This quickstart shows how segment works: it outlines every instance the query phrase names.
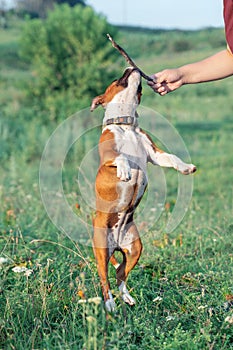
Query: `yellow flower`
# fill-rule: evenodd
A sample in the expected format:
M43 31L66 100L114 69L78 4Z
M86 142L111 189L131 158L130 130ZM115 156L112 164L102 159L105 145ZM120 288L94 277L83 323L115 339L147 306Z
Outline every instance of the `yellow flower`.
M85 295L83 291L81 290L79 290L78 293L77 293L80 298L85 299Z

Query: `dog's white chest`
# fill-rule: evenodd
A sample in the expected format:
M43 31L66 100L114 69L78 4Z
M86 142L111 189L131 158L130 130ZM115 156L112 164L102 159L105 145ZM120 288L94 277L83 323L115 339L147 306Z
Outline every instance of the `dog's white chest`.
M147 173L146 169L147 163L147 153L143 143L142 137L140 133L135 129L130 126L121 126L112 125L107 128L114 134L116 149L116 151L125 156L128 160L130 164L132 170L138 169L137 170L141 169L145 174Z

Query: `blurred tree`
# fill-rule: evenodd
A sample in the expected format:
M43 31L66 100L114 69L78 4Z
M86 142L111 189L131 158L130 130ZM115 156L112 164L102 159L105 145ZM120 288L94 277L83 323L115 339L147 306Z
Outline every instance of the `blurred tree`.
M54 11L48 13L48 17L44 20L38 19L28 20L22 34L21 47L21 56L32 65L34 79L30 87L28 87L28 93L37 99L39 105L51 111L51 118L56 118L56 114L69 103L79 107L85 107L90 104L92 98L96 95L102 93L111 80L115 77L112 67L113 60L112 55L115 57L115 53L112 48L106 37L106 33L116 34L116 29L107 23L105 18L96 14L92 8L87 6L85 7L78 5L72 8L65 4L61 5L56 5Z
M1 13L6 11L7 7L7 3L6 0L0 0L0 11Z
M56 4L61 4L65 3L70 4L68 5L72 7L78 4L85 5L86 0L54 0L54 2L58 3Z
M25 14L25 13L29 14L32 18L38 17L43 18L45 18L48 11L49 10L53 8L54 2L53 0L17 0L16 3L17 10L21 13Z
M85 5L85 0L16 0L17 9L21 12L26 13L27 13L33 18L37 17L44 18L46 17L48 10L52 9L56 3L59 4L67 3L68 5L72 7L78 4Z
M7 8L7 4L6 0L0 0L0 27L5 29L6 28L7 28L6 14Z

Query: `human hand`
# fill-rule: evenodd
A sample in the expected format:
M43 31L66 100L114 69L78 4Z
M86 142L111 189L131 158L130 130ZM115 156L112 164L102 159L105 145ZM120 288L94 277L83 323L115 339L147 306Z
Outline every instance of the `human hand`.
M167 69L157 73L151 76L153 80L154 81L148 81L148 85L157 93L158 93L162 96L166 94L175 90L180 87L184 84L183 79L182 81L183 76L179 68L175 69Z

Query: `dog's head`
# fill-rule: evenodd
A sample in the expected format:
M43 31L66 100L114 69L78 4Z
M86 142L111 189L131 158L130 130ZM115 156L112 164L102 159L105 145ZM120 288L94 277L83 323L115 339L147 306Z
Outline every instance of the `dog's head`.
M117 80L113 81L103 94L98 96L93 99L91 106L91 112L95 109L100 105L106 109L108 104L112 103L117 104L125 104L129 105L136 106L140 103L142 93L141 76L138 70L134 68L130 67L125 70L123 76Z

